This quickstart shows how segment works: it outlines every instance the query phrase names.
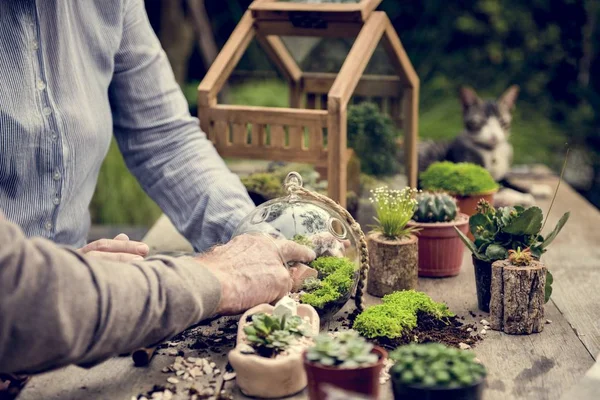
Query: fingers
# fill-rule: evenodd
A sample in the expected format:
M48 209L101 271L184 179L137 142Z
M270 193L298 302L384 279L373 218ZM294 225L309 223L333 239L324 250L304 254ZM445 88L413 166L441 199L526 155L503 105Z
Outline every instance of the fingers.
M114 240L122 240L126 241L130 240L128 236L126 234L122 233L121 233L115 237Z
M98 251L90 251L85 253L86 256L90 256L106 260L121 262L141 261L145 259L142 256L134 254L128 253L121 253Z
M101 239L88 244L81 249L81 252L88 253L93 251L111 253L126 253L134 255L142 256L142 257L147 255L149 251L149 247L144 243L122 239L127 235L119 236L115 239Z
M295 261L297 262L308 263L312 261L316 258L315 252L311 249L305 246L299 244L295 242L286 240L287 241L279 241L279 246L280 250L285 262Z

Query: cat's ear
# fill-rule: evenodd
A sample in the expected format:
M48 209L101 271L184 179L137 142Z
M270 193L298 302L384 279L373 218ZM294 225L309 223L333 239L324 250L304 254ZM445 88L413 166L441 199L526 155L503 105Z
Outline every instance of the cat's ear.
M518 85L512 85L501 95L499 99L499 103L503 104L507 109L511 110L514 108L518 95L520 89Z
M461 102L463 106L463 110L467 109L473 105L481 103L481 100L473 88L463 86L459 88L459 94Z

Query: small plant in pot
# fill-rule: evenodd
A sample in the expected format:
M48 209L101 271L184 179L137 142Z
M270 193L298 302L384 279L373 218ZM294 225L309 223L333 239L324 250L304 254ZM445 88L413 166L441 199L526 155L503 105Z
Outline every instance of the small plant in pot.
M544 227L542 210L538 207L523 208L519 206L513 207L503 207L496 210L487 202L483 200L478 204L477 213L469 218L470 231L474 236L474 243L457 229L457 232L467 247L473 255L479 308L486 312L490 312L490 303L492 279L492 266L495 262L508 259L510 250L526 249L537 262L555 238L569 218L570 213L566 213L562 216L553 230L545 238L541 233ZM551 285L553 279L551 273L546 271L544 279L539 282L535 289L544 292L544 301L548 302L552 290ZM520 276L528 270L524 270L514 272ZM505 289L510 289L507 285L500 293L505 294ZM522 282L520 277L514 284Z
M493 204L493 195L498 191L499 186L488 171L484 168L478 165L470 163L454 163L446 161L434 163L427 168L427 170L420 174L420 182L423 190L432 191L432 192L443 191L451 195L457 199L458 206L461 211L469 216L475 214L478 201L483 199Z
M288 396L303 390L307 384L307 380L303 365L303 352L314 343L312 338L319 333L320 320L316 310L310 306L303 304L299 305L289 297L285 297L275 305L262 304L249 310L241 317L238 330L236 347L228 354L229 361L236 373L236 382L242 392L247 396L265 398L278 398Z
M387 355L386 351L368 342L355 331L350 330L341 332L333 336L329 334L321 334L315 338L315 344L306 351L304 357L304 365L308 379L309 399L314 400L327 400L327 387L331 386L350 394L362 394L374 399L378 398L379 388L379 376Z
M444 193L421 193L416 196L417 205L413 218L407 225L418 229L417 235L419 239L418 250L419 276L432 277L443 277L459 275L464 251L464 247L458 235L453 228L455 227L466 234L468 230L469 217L459 212L455 199Z
M413 215L416 204L414 197L416 190L408 187L401 190L393 190L386 187L381 187L372 191L371 201L374 205L377 216L375 219L377 223L367 237L370 269L368 274L367 291L372 295L380 297L395 291L416 288L418 277L418 238L412 233L417 229L408 225Z
M430 400L481 400L483 391L485 379L487 373L485 367L475 360L474 352L452 348L436 343L412 344L400 347L391 353L390 358L396 362L390 371L392 379L394 399L399 400L425 399Z

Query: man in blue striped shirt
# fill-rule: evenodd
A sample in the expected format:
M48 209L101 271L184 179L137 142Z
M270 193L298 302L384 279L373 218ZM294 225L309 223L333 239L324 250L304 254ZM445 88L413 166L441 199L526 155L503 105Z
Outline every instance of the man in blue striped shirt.
M114 134L128 167L144 188L198 251L204 250L219 242L226 242L242 217L252 210L253 205L239 179L230 172L189 112L185 99L175 80L167 59L149 23L142 0L63 1L55 0L1 0L0 5L0 206L7 218L22 227L27 236L38 236L79 248L85 244L90 222L88 207L95 188L99 169ZM126 240L106 241L100 250L133 252L142 255L148 250Z

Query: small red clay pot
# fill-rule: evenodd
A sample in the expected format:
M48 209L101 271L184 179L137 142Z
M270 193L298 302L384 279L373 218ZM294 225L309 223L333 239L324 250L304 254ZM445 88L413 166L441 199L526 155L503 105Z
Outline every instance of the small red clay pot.
M379 361L375 364L369 366L352 369L344 369L324 366L310 362L306 358L306 351L304 354L304 367L307 375L308 383L308 392L310 400L326 400L327 398L323 386L330 385L345 391L366 395L372 399L378 399L380 385L379 380L380 373L387 356L387 352L379 346L374 346L373 353L379 354Z
M418 252L419 276L426 277L444 277L455 276L460 273L465 246L454 229L455 225L462 232L466 234L469 228L469 218L466 214L460 213L454 221L449 222L429 223L419 223L412 221L407 225L421 229L415 233L419 237Z

